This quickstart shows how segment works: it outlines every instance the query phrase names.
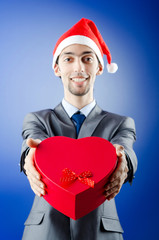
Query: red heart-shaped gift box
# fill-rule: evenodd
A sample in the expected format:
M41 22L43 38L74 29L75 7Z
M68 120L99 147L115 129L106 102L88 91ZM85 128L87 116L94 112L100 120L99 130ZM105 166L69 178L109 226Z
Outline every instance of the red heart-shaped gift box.
M95 209L105 201L104 191L104 187L110 175L115 169L117 162L117 157L115 147L108 141L99 137L88 137L79 139L75 139L59 136L48 138L41 142L37 148L35 154L35 165L42 177L42 181L46 184L46 193L43 198L56 209L67 216L75 220L84 216ZM81 182L78 178L70 184L64 187L61 182L62 172L66 167L78 175L79 175L85 171L89 171L93 174L89 179L94 181L94 187L90 187L90 186Z

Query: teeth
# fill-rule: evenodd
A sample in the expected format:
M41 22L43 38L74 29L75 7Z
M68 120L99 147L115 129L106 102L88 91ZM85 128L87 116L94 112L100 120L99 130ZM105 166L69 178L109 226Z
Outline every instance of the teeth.
M76 82L80 82L85 81L85 78L73 78L72 80Z

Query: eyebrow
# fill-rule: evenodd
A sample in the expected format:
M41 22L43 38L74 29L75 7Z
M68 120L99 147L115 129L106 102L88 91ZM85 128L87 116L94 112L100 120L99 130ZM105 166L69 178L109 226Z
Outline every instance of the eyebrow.
M87 54L96 54L94 52L90 51L85 51L81 53L80 56ZM62 53L62 57L64 55L77 55L73 52L66 52Z

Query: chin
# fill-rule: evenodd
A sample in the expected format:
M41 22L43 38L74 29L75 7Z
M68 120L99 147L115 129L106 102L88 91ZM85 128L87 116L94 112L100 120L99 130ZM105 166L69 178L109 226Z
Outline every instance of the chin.
M88 93L90 89L86 89L85 91L76 91L71 89L69 90L72 95L77 96L84 96Z

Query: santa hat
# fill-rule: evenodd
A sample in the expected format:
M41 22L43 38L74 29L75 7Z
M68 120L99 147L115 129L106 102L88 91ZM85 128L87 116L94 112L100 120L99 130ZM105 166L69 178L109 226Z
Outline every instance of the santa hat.
M88 19L82 18L82 19L60 37L55 46L53 53L53 62L52 66L54 70L54 68L56 61L63 49L70 45L74 44L78 44L85 45L91 48L96 54L100 62L104 69L103 53L107 56L108 65L107 63L107 69L109 73L114 73L117 71L118 67L116 63L111 63L111 55L109 50L101 35L94 22Z

